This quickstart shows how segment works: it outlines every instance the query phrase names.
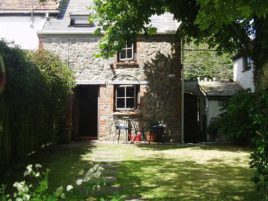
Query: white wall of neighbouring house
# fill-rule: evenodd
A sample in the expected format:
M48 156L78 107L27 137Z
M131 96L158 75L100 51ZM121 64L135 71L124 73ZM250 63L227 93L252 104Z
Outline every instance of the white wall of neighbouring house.
M234 59L233 74L233 80L237 83L242 87L245 89L249 89L248 88L253 92L255 91L254 80L254 69L252 68L248 70L245 71L244 68L244 61L243 57L240 57L235 60Z
M208 127L211 121L211 119L215 118L216 117L224 111L220 110L222 109L222 105L221 107L220 102L219 100L208 100L208 104L207 119L207 125Z
M42 30L43 27L46 21L45 17L38 16L34 16L33 18L30 16L0 16L0 39L3 39L8 42L15 42L13 43L21 47L19 48L30 50L34 50L38 48L39 44L39 42L37 32L41 30Z

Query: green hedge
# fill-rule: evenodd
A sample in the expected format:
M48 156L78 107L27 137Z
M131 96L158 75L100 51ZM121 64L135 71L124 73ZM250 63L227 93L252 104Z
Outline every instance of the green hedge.
M255 109L255 102L257 101L257 97L255 93L251 93L250 91L241 91L234 96L228 101L228 105L225 109L225 112L222 113L219 118L214 121L210 126L208 131L214 130L212 129L218 128L218 132L224 135L226 139L230 141L235 144L242 145L247 145L251 144L256 136L256 131L258 126L253 123L252 115L254 115Z
M219 118L210 126L210 131L212 132L216 130L220 133L224 134L227 139L236 144L245 145L250 145L254 148L251 154L249 163L250 167L254 170L254 174L252 178L258 189L263 189L267 192L268 188L268 89L260 90L254 93L247 91L240 92L230 99L228 106L225 108L225 112L221 114ZM266 200L268 200L268 195L266 194Z
M60 59L51 53L44 50L33 52L27 52L15 47L11 48L4 42L0 40L0 54L3 58L6 67L7 83L5 90L0 95L0 163L6 162L12 158L22 156L34 150L38 149L41 145L52 142L56 142L60 139L62 132L65 127L66 118L71 90L74 85L74 80L72 71L60 61Z

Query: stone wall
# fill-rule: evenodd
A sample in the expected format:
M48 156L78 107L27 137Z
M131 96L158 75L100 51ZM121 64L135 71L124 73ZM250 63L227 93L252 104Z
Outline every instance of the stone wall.
M106 140L110 138L110 136L114 136L115 129L112 129L116 127L115 126L113 120L113 111L114 93L113 85L101 85L100 87L98 105L99 103L99 109L98 113L99 121L99 128L98 130L99 140Z
M76 79L78 84L96 84L100 85L99 98L99 104L98 139L103 140L111 139L111 136L114 136L115 128L114 121L120 119L120 115L118 116L114 114L114 85L118 80L125 84L133 82L134 83L141 82L142 84L149 83L145 88L145 84L140 86L140 104L143 104L142 115L145 115L148 121L157 121L161 122L166 126L167 134L172 142L180 142L181 111L180 90L180 44L177 37L170 35L159 35L149 38L141 37L137 38L136 49L136 62L117 62L117 56L108 60L94 57L98 50L98 42L100 37L92 35L81 35L77 34L69 35L51 35L40 35L41 46L57 54L67 63L69 67L75 71ZM133 115L129 118L142 119L137 113L137 116ZM149 107L147 104L151 104Z

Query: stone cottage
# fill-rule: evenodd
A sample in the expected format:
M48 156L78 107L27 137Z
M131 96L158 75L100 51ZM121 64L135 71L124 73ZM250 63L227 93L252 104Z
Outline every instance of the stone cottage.
M76 82L77 86L74 90L72 117L73 137L74 139L86 137L101 140L111 140L115 136L116 130L115 124L119 121L132 120L139 123L140 127L145 122L149 123L158 122L164 126L166 140L173 142L181 142L181 79L180 44L180 40L176 33L179 23L173 20L173 16L169 13L159 16L151 16L151 24L158 29L157 34L153 36L147 37L140 35L134 44L128 44L116 55L112 58L108 59L96 58L95 54L98 52L98 43L101 37L94 35L95 24L90 24L87 19L90 14L88 7L92 2L89 0L69 0L62 9L58 19L48 19L45 24L44 28L38 34L40 43L40 47L50 50L60 56L75 73Z

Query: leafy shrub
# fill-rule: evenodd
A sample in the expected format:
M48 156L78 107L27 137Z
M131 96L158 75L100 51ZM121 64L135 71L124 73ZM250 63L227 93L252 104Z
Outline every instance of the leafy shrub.
M55 55L45 50L40 50L35 52L29 52L27 55L28 57L37 67L41 73L42 81L42 88L40 88L42 96L42 100L45 106L45 111L48 115L46 120L49 124L46 128L48 132L55 135L50 137L58 138L60 140L64 140L62 135L66 122L66 115L68 107L70 94L73 92L71 90L74 86L74 79L73 72Z
M257 100L257 96L249 91L241 91L230 99L226 107L224 112L220 115L220 119L215 122L216 126L219 128L219 132L223 134L226 138L228 140L236 144L242 145L246 145L250 144L254 141L256 136L256 132L258 125L253 123L252 115L254 115L255 109L255 105Z
M256 132L257 134L257 138L254 151L251 155L250 158L250 167L254 169L254 175L253 180L257 186L258 189L263 189L268 190L268 90L264 91L263 91L256 94L257 98L258 101L255 102L254 113L250 114L253 120L253 124L257 126Z
M43 144L51 142L57 142L61 136L62 130L65 126L68 101L74 82L73 73L58 57L44 50L33 52L27 52L16 47L10 47L4 42L0 40L0 54L3 59L6 69L6 88L0 95L0 170L3 166L2 163L6 163L11 158L22 156L37 149Z
M254 175L252 179L256 185L258 189L263 189L268 190L268 90L264 90L253 93L246 91L242 92L236 95L230 100L229 104L217 123L221 132L223 132L229 139L238 144L243 144L251 142L254 147L254 151L250 154L250 167L254 169Z
M219 117L215 117L213 118L212 118L208 127L207 131L210 136L211 136L212 140L215 140L217 136L219 133L220 122L220 118Z
M24 173L24 181L16 182L12 185L15 189L13 193L9 194L5 192L5 186L0 187L0 201L29 201L27 200L35 201L50 201L71 200L75 200L71 198L73 198L75 194L83 192L85 197L89 196L96 188L100 188L101 181L101 177L103 169L101 166L97 165L94 166L85 173L84 172L80 175L83 176L75 182L77 183L73 185L68 185L64 188L63 186L58 187L57 189L51 192L48 189L48 176L49 170L41 171L42 166L39 164L35 164L33 165L31 164L26 167L26 171Z

